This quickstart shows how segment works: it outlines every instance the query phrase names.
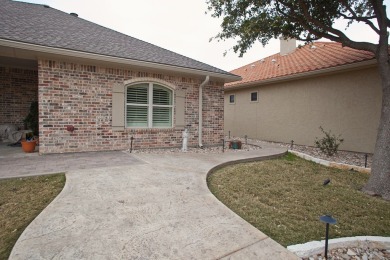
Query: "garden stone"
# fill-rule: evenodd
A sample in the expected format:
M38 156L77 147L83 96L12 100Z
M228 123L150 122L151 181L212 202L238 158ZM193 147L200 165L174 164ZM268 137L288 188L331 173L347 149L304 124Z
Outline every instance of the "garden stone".
M347 255L352 256L356 256L356 254L353 250L349 249L348 248Z

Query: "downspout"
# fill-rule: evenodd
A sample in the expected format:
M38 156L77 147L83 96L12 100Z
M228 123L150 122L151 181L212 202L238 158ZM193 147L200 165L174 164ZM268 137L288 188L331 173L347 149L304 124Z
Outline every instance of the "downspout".
M199 131L198 138L198 144L200 148L203 148L202 139L202 135L203 125L202 127L203 121L202 115L203 109L203 88L209 81L209 76L207 75L205 79L201 84L199 87L199 118L198 133Z

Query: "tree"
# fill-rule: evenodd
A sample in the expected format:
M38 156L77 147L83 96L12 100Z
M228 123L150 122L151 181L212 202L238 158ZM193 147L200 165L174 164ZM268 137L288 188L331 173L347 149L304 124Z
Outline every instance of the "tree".
M311 42L323 38L340 43L344 46L356 49L369 51L375 54L382 83L382 103L381 114L370 177L368 182L362 190L368 194L381 196L385 199L390 200L390 66L389 61L388 30L390 23L383 0L206 0L213 17L223 17L221 32L213 38L222 40L230 38L237 39L237 43L233 48L234 52L239 52L241 57L257 40L265 45L273 38L282 37L286 39L293 38L307 42ZM378 35L378 43L363 42L351 40L344 31L337 29L334 24L339 18L348 21L348 26L353 23L363 23Z

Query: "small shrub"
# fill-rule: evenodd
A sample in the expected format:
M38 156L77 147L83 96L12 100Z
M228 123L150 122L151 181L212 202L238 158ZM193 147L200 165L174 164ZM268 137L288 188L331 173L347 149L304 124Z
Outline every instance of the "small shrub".
M331 156L337 153L339 145L345 140L341 138L341 135L337 136L333 134L331 134L331 131L327 132L321 126L319 127L321 131L321 132L326 136L320 139L316 138L315 143L316 147L320 149L321 151L322 152L329 156Z
M38 103L37 101L33 101L30 106L29 114L26 117L23 121L25 125L26 129L32 130L34 135L38 135L39 133L39 120L38 107Z

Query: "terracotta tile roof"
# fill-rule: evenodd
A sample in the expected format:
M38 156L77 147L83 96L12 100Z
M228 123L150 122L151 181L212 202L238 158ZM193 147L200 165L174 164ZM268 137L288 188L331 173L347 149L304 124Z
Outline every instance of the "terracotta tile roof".
M242 77L243 80L225 84L225 89L236 87L253 82L274 79L281 77L308 72L355 63L368 60L374 59L374 54L367 51L357 50L347 47L342 47L340 43L330 42L316 42L311 45L306 45L295 50L290 54L282 56L278 53L231 71L231 73Z
M104 27L45 5L33 4L15 1L4 0L0 0L0 39L2 39L37 45L77 51L114 57L174 66L216 73L231 76L235 76L225 71L149 43Z

